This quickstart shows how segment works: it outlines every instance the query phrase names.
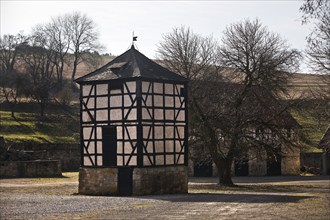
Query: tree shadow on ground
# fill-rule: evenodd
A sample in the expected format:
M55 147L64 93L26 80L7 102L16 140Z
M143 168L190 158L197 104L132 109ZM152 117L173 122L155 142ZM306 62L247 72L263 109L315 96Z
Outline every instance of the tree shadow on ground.
M240 177L232 177L233 182L236 183L260 183L291 182L303 181L324 180L330 180L330 176L326 176L260 176L256 177L252 176ZM195 183L216 183L218 182L218 178L216 177L190 177L188 182Z
M314 186L310 186L288 185L273 185L259 184L237 185L234 187L226 187L216 184L208 183L210 184L205 183L203 184L189 184L189 188L190 192L195 193L215 193L213 192L221 193L225 193L229 191L232 192L244 192L242 193L251 192L268 192L266 193L275 192L299 192L304 191L308 188L312 188Z
M313 196L308 196L286 195L264 194L250 193L235 194L213 193L192 193L188 194L170 195L165 195L138 197L144 199L152 199L168 201L173 202L198 202L205 203L209 202L238 203L296 203L302 200L306 199L313 198Z

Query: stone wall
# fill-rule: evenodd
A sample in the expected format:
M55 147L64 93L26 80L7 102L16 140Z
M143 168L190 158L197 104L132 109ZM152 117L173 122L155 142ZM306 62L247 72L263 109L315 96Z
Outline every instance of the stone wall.
M29 177L52 177L61 176L61 165L60 161L54 160L49 160L45 161L39 160L37 161L1 161L0 164L0 177L3 178Z
M249 176L265 176L267 173L267 163L266 158L267 160L267 154L265 150L258 152L259 153L250 151L249 158L249 163L248 161L249 167Z
M300 148L282 148L283 154L281 161L281 175L299 175L301 166L300 159ZM249 176L263 176L267 175L267 155L266 151L262 151L257 153L250 151L249 154L249 159L248 163L249 167ZM317 157L316 162L309 157L304 157L304 161L302 161L302 166L304 162L307 163L321 164L322 161L320 157ZM194 165L192 159L189 162L189 176L194 176L193 169ZM218 176L217 169L213 162L213 176ZM232 175L235 176L235 167L233 163L232 170Z
M173 166L169 167L161 167L139 168L134 168L133 173L133 195L140 195L163 194L171 194L188 193L188 168L185 166Z
M301 165L300 160L300 148L293 148L285 147L286 146L282 147L283 155L282 153L281 168L281 174L284 175L298 175L300 172Z
M321 169L322 165L322 152L309 152L307 153L301 153L300 157L301 159L301 165L307 168L311 168L310 167Z
M117 195L118 193L118 168L93 168L83 167L79 169L79 194L92 195Z
M27 142L23 143L7 143L11 150L18 150L31 151L32 155L41 160L59 160L61 163L62 171L66 172L69 171L78 171L80 166L80 144L68 144L64 143L64 144L58 143L60 144L42 143L34 143Z
M184 193L188 193L188 168L185 166L172 166L170 167L159 167L133 168L132 175L132 195L141 195L164 194ZM118 180L119 168L81 167L79 173L79 193L89 195L119 195L120 182Z
M259 158L255 158L250 160L249 161L249 176L265 176L267 173L267 164L266 160L258 159Z
M290 156L284 156L282 157L281 166L281 174L284 175L299 175L300 171L300 157Z
M316 174L330 175L330 155L325 153L319 152L306 152L300 154L301 166L304 167L305 171L310 172Z

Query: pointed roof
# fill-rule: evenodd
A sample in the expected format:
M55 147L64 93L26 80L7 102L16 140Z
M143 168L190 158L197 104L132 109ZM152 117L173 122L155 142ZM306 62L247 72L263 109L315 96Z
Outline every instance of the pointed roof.
M328 152L329 150L329 155L330 153L330 124L323 136L321 140L320 141L318 146L321 148L325 149L329 149Z
M146 79L157 80L186 82L189 80L165 68L151 60L137 50L135 48L133 44L132 47L127 51L114 59L102 67L86 75L76 79L76 82L80 84L86 82L104 81L111 80L119 79L142 78Z

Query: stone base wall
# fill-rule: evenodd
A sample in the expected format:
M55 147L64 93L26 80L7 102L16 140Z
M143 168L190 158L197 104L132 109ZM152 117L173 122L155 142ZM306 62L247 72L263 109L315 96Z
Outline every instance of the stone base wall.
M82 167L79 171L79 188L78 190L79 194L92 195L117 195L118 193L118 168L94 168Z
M184 166L175 166L171 167L161 167L139 168L133 168L132 175L132 195L141 195L164 194L184 193L188 193L188 168ZM79 194L94 195L119 195L119 187L120 183L118 180L118 176L119 168L103 168L81 167L79 173Z
M284 156L283 158L282 156L281 167L281 174L284 175L298 175L300 172L300 157L290 156Z
M6 178L29 177L53 177L60 176L62 175L61 170L61 165L60 161L56 160L50 160L42 161L44 160L40 160L36 161L1 161L0 164L0 178Z
M139 168L135 168L133 171L133 195L140 195L163 194L175 194L188 193L188 168L185 166L175 166L171 167L161 167Z
M300 148L291 148L284 146L282 146L282 151L283 151L281 163L281 174L284 175L298 175L300 172L301 165L300 156Z

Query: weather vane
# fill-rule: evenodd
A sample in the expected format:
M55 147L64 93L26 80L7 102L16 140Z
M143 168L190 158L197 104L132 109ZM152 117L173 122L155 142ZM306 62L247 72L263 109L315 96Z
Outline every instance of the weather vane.
M136 37L133 30L132 39L132 43L134 46L134 41L137 41L137 35Z

